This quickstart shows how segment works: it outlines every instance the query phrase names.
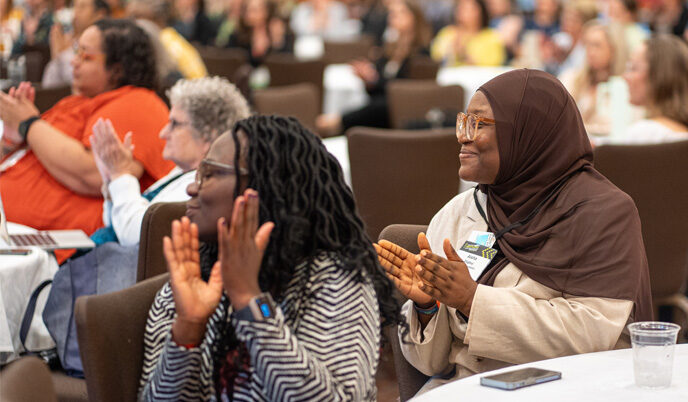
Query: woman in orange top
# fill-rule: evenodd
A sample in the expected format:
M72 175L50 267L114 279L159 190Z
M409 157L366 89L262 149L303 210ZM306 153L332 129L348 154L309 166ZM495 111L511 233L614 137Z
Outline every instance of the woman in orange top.
M132 133L134 170L143 190L164 175L174 166L162 158L163 141L157 135L167 121L168 109L153 90L156 82L156 74L153 50L146 34L131 21L106 19L98 22L86 29L79 40L79 46L73 62L74 72L73 88L75 94L63 99L41 116L33 103L35 92L27 82L10 91L9 95L0 93L0 117L4 123L4 145L0 170L0 191L8 220L40 229L81 229L90 234L99 227L102 213L101 180L89 143L93 125L99 118L111 120L117 133Z

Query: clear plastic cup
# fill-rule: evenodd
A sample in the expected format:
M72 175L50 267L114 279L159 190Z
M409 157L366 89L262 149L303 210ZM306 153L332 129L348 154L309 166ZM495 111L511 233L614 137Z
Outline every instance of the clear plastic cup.
M680 327L676 324L663 322L648 322L629 323L628 327L632 343L635 380L637 386L645 388L665 388L671 385L674 349Z

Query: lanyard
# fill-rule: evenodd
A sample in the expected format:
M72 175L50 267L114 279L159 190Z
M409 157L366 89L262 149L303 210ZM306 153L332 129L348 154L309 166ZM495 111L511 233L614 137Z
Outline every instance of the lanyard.
M558 183L546 197L524 218L503 228L495 233L495 239L500 239L505 234L518 227L523 225L534 218L536 214L540 211L543 205L558 192L558 191L568 180L568 178ZM478 186L476 186L474 190L473 196L475 204L480 214L488 225L489 229L489 224L485 212L479 202L477 196Z

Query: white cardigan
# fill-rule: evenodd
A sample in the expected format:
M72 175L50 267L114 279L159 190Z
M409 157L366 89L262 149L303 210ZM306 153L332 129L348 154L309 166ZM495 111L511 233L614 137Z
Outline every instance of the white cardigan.
M141 193L139 182L134 176L126 174L119 177L108 184L110 199L106 199L103 206L103 221L105 226L112 226L118 238L119 243L124 246L135 245L139 243L141 224L145 213L150 204L160 202L172 202L185 201L189 199L186 189L188 185L195 180L196 169L185 173L167 185L149 202ZM182 173L180 167L175 167L171 171L148 188L146 192L152 191L164 184L174 177Z

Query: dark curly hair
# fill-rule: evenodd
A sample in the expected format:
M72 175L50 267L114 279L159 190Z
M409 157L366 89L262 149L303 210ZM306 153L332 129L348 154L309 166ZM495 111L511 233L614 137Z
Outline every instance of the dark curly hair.
M128 85L150 89L157 90L157 72L155 62L155 52L146 33L132 21L124 19L117 19L105 18L93 24L100 30L102 37L102 47L106 57L105 65L108 70L113 72L114 86L117 88Z
M327 151L318 137L303 127L296 119L276 116L254 116L237 122L232 133L236 151L234 163L237 167L241 158L245 159L249 170L248 187L257 190L260 197L259 224L269 221L276 222L262 262L259 277L260 288L270 292L277 302L283 300L285 288L292 278L296 266L324 251L335 252L338 257L336 263L342 269L358 272L358 281L370 280L376 292L383 326L404 323L394 296L394 287L379 264L377 256L357 211L352 192L345 182L341 168L335 158ZM215 346L215 384L232 384L231 378L227 380L227 372L232 378L247 363L247 355L239 349L232 362L225 360L228 352L237 350L239 345L231 325L227 325L221 332L222 343ZM220 366L227 363L234 367L226 367L223 379L219 378ZM237 185L235 197L242 191ZM300 297L307 297L307 292L300 292Z

